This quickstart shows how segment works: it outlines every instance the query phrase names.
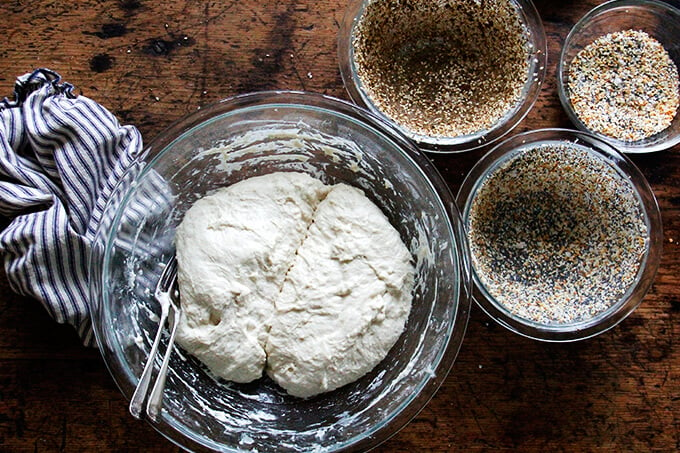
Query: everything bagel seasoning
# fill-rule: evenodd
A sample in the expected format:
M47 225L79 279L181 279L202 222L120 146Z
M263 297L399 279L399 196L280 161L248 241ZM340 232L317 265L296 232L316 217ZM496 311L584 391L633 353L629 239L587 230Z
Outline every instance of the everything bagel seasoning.
M469 239L475 272L486 291L501 305L514 316L545 325L564 325L592 319L616 304L635 281L649 243L649 232L641 203L631 182L619 173L601 157L584 147L569 142L548 142L522 149L497 166L482 182L470 206L468 217Z
M668 128L674 119L680 102L678 69L665 48L654 38L642 31L627 30L601 36L579 52L569 66L568 94L576 116L591 130L627 142L639 141L650 137Z
M530 48L527 28L523 23L517 6L511 0L440 0L375 0L368 3L353 36L354 59L358 76L365 92L377 109L412 134L424 136L453 137L472 134L487 130L497 123L519 103L525 83L529 77L529 62Z

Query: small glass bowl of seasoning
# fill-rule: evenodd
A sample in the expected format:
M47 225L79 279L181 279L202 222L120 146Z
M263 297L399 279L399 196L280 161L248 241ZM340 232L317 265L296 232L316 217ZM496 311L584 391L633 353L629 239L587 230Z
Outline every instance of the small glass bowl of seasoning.
M613 0L598 6L585 15L571 30L564 43L557 70L559 99L571 121L578 129L589 132L613 144L618 149L627 153L644 153L664 150L680 143L680 80L678 74L680 63L680 10L666 3L655 0Z
M480 307L499 323L514 332L538 340L560 342L580 340L600 334L619 323L638 306L654 280L662 248L662 228L659 208L649 184L631 161L608 143L589 133L560 129L544 129L517 135L500 143L475 165L462 184L457 200L462 209L473 271L474 297Z
M509 132L526 116L538 97L546 74L547 52L545 32L539 15L531 0L409 0L353 0L349 6L340 29L338 40L339 63L344 84L352 100L395 125L424 150L439 152L455 152L471 150L493 142Z

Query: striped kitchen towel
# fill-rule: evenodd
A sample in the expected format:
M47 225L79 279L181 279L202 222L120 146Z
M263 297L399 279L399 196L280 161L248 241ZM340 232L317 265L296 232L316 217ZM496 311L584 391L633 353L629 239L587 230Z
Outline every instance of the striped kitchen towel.
M0 101L0 215L9 218L10 223L0 234L0 250L9 282L15 292L39 299L56 322L73 324L85 345L94 345L88 300L88 256L105 204L116 184L142 149L142 137L134 126L121 126L112 114L96 102L83 96L76 96L70 84L61 82L59 74L47 69L39 69L17 79L13 100Z

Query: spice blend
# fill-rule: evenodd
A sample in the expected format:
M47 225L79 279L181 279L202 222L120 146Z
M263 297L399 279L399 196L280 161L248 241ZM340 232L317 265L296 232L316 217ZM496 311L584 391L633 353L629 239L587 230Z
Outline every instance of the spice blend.
M509 0L375 0L367 4L353 36L354 59L357 75L367 95L378 110L411 133L423 136L453 137L477 133L489 129L517 105L529 75L529 58L530 54L528 32L522 22L516 5Z
M644 31L626 30L601 36L578 53L569 66L568 94L575 113L589 129L623 141L632 142L648 138L668 128L674 119L680 102L678 69L668 53L660 43Z
M564 325L591 319L616 304L635 281L648 245L649 237L645 214L632 183L601 158L585 147L565 142L549 142L522 149L502 163L485 178L471 203L468 216L469 239L475 271L482 285L493 298L515 316L544 325Z

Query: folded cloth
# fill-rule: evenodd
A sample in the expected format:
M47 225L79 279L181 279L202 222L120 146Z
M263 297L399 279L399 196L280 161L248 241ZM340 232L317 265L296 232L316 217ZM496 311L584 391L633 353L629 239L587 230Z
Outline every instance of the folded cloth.
M39 69L16 79L14 100L0 101L0 214L10 218L10 224L0 235L0 251L11 288L18 293L39 299L56 322L73 324L85 345L94 345L88 300L88 257L104 207L116 184L142 149L142 139L138 130L131 126L122 126L110 112L96 102L83 96L74 96L72 84L62 83L59 74L47 69Z

